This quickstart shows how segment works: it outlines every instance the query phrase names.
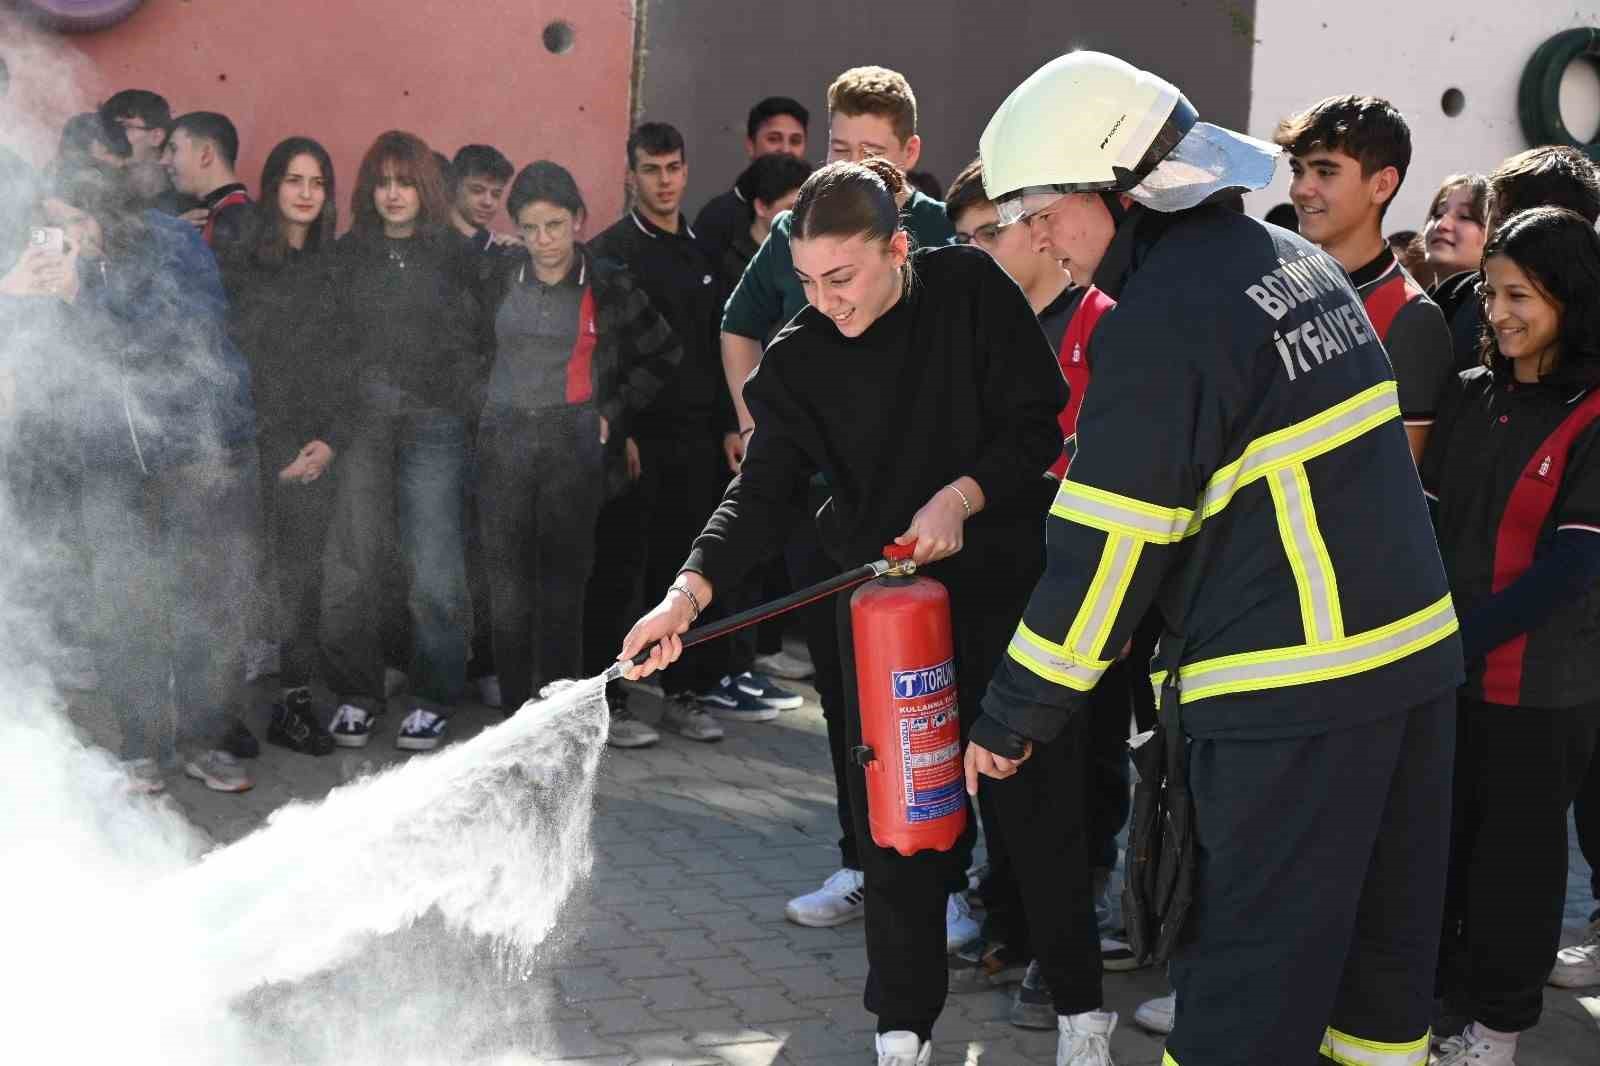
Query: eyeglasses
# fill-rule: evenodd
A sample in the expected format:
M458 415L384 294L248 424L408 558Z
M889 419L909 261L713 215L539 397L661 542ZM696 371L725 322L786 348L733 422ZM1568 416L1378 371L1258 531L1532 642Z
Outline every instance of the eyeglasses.
M957 231L953 239L955 244L964 246L972 244L989 245L997 241L999 234L1000 227L998 223L991 223L978 227L970 234Z

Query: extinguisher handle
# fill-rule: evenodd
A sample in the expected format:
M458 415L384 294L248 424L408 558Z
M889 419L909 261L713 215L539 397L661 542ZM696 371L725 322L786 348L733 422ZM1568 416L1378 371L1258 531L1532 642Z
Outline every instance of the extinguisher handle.
M818 601L884 574L902 571L903 565L886 559L866 564L791 593L783 597L689 630L683 635L682 642L685 649L702 644ZM652 643L625 663L614 664L605 674L608 680L619 679L625 667L642 665L648 661L657 643Z

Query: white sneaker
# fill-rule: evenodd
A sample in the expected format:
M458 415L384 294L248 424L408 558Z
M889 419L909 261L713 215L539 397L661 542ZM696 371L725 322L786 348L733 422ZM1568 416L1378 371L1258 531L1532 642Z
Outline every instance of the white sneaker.
M347 747L364 747L369 741L374 717L365 709L352 704L341 704L327 726L337 745Z
M1583 941L1558 951L1555 964L1547 980L1551 986L1566 988L1583 988L1600 984L1600 918L1590 923Z
M981 933L979 924L972 916L970 907L963 892L949 895L947 902L946 920L947 938L947 953L954 953Z
M1094 1011L1058 1017L1058 1045L1055 1062L1057 1066L1114 1066L1110 1051L1109 1040L1118 1020L1116 1012Z
M415 708L402 722L396 738L396 747L401 750L425 751L437 748L448 725L448 720L424 708Z
M1516 1040L1490 1040L1479 1035L1475 1021L1459 1035L1450 1037L1441 1042L1432 1061L1433 1066L1515 1066L1514 1056L1517 1044Z
M491 708L498 709L503 707L503 702L500 681L497 675L490 674L481 676L476 679L476 686L479 692L481 704Z
M752 665L759 672L785 680L802 681L811 678L815 673L815 668L810 659L785 649L774 654L757 657Z
M837 926L861 917L864 912L864 874L859 870L841 868L826 879L820 889L788 901L785 908L785 917L793 923L807 927L822 928Z
M1134 1022L1147 1031L1158 1034L1171 1034L1174 1025L1176 993L1170 993L1165 996L1144 1002L1134 1012Z
M932 1055L932 1041L920 1042L916 1034L908 1031L894 1031L874 1036L878 1066L930 1066Z

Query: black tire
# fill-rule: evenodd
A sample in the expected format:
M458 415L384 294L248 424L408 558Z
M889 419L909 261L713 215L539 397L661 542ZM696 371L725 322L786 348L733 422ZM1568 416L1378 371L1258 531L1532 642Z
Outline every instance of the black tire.
M1560 112L1559 92L1562 75L1571 62L1585 56L1600 65L1600 28L1572 28L1551 37L1537 49L1525 68L1519 85L1518 108L1520 124L1531 146L1566 145L1582 151L1591 159L1600 164L1600 130L1594 133L1595 140L1582 141L1567 128Z
M21 7L43 25L62 32L75 33L89 32L106 28L123 21L139 7L144 0L23 0Z

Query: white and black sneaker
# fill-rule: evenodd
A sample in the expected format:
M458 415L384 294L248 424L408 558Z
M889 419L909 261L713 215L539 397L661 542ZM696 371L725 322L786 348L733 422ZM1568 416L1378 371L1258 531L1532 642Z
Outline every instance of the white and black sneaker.
M342 704L337 709L329 725L329 731L333 737L335 744L345 747L364 747L370 738L374 717L370 712L358 706L350 704Z
M1120 932L1114 936L1102 936L1100 942L1103 970L1107 972L1128 972L1144 968L1149 964L1138 960L1126 939L1126 933Z
M752 671L747 671L732 679L739 690L765 706L781 710L791 710L800 708L803 704L803 697L779 686L766 676Z
M439 745L447 725L447 719L423 708L416 708L403 719L395 742L398 750L421 751L432 750Z
M785 917L795 924L816 928L823 928L837 926L861 917L864 913L864 876L861 870L842 868L827 878L819 889L788 901L785 908Z

